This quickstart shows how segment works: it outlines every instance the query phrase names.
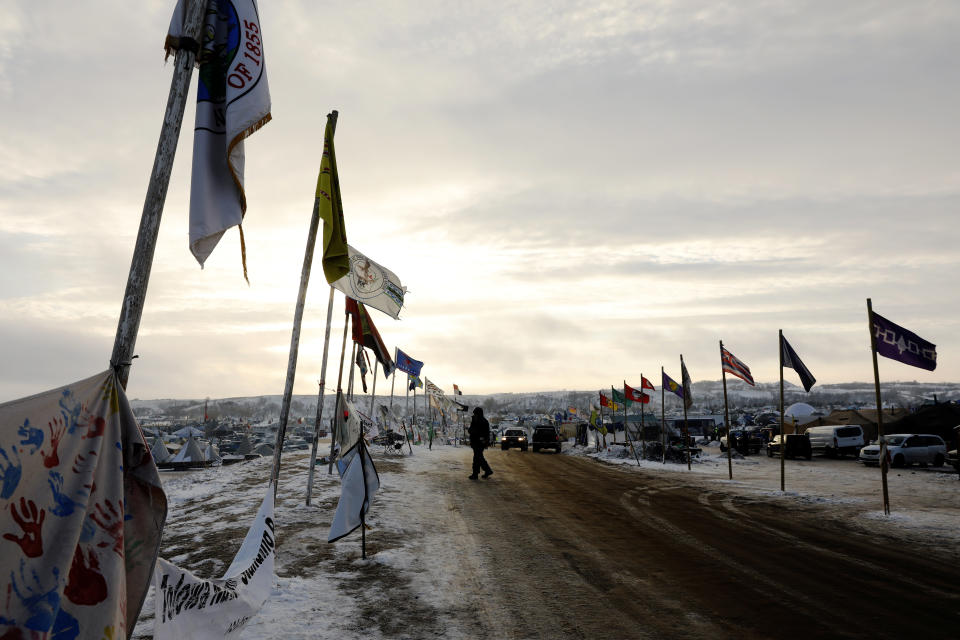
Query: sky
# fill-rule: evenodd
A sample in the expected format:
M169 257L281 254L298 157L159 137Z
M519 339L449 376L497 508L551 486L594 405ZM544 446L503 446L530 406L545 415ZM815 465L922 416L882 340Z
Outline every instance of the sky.
M450 393L454 382L466 393L602 388L657 377L660 366L678 379L681 353L694 380L720 379L719 340L750 367L757 381L777 381L780 328L821 383L872 380L866 306L938 345L938 367L933 373L883 359L880 380L960 381L959 231L956 218L960 199L960 68L955 61L960 5L950 2L577 2L291 2L261 2L260 11L273 120L246 141L246 246L250 285L243 280L237 229L228 231L202 270L189 252L187 237L195 78L176 156L128 387L130 398L191 398L278 394L284 390L294 311L328 111L339 110L336 150L349 243L396 273L409 290L400 321L372 311L384 342L426 363L422 373ZM162 53L173 2L10 0L0 13L0 402L37 393L107 369L173 68ZM321 370L328 290L317 262L308 293L294 391L315 394ZM343 296L336 294L327 388L335 384L342 330Z

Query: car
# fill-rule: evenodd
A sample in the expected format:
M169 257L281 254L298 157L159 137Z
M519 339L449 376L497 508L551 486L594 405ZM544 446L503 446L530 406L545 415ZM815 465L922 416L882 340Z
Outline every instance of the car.
M812 460L812 451L809 438L806 434L787 434L786 439L786 448L784 452L784 457L789 458L797 458L802 457L808 460ZM780 456L780 447L783 436L779 435L773 435L771 441L767 443L766 450L769 457Z
M947 452L945 460L946 463L954 467L954 468L960 474L960 458L958 458L958 450L954 449Z
M512 447L517 447L524 451L528 451L528 435L525 429L518 428L508 428L502 434L500 442L502 451Z
M811 447L814 453L821 453L827 457L842 457L848 454L857 456L865 444L863 428L855 423L846 425L822 425L809 427L806 432L810 440Z
M929 434L891 434L883 437L887 444L888 458L892 467L904 467L915 463L925 465L929 464L935 467L942 467L947 457L946 445L940 436ZM879 464L880 460L880 445L878 441L864 447L861 451L858 459L867 466Z
M532 441L533 452L537 452L542 449L554 449L559 454L562 448L562 439L557 428L551 425L539 425L533 430Z

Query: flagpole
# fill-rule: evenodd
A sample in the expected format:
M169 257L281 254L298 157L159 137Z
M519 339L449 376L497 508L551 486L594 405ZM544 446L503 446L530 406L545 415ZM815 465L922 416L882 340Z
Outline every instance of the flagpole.
M663 381L665 372L663 366L661 366L661 418L662 422L661 427L662 455L662 464L665 464L665 455L667 443L665 421L665 394Z
M370 413L371 419L375 421L374 409L375 407L375 394L377 378L377 374L379 362L379 359L375 358L374 357L375 363L373 375L373 382L371 390Z
M366 454L364 440L361 434L358 444L358 452L360 464L360 468L363 479L364 487L364 499L361 504L360 513L361 540L362 542L362 559L366 559L365 522L365 507L367 506L369 498L368 496L367 477L365 462L363 456L365 452Z
M633 442L629 434L627 419L627 413L626 409L627 405L626 398L626 383L624 379L624 396L625 400L624 405L624 421L625 437L632 451L637 462L638 466L640 466L640 461L638 456L637 456ZM641 384L641 394L642 392L642 382Z
M688 470L692 469L691 457L689 443L688 415L686 398L688 393L690 393L692 398L692 390L687 388L686 382L684 379L684 396L683 400L684 414L684 446L687 454ZM684 363L682 353L680 357L682 372L684 369Z
M342 386L343 368L348 327L350 319L350 314L345 311L345 318L338 375L337 388L337 395L335 405L335 412L339 410L339 401L342 394ZM336 440L338 435L336 432L337 416L331 423L331 445L330 454L328 460L328 475L332 473L332 467L335 454Z
M168 189L195 60L196 52L185 46L176 52L172 77L158 143L143 206L139 228L122 303L110 363L122 388L126 388L141 319L166 196ZM189 4L184 18L182 43L191 42L196 48L207 3L195 2Z
M723 345L722 340L719 340L720 350L723 387L724 409L727 444L728 476L732 481L732 459L731 446L732 442L731 438L729 412L728 409L727 388L725 374L723 367Z
M641 402L641 428L642 450L642 454L646 460L645 423L644 410L644 402ZM645 379L641 371L641 391L642 397L649 397L649 395L645 393L643 384Z
M783 336L782 328L779 332L779 338L780 390L780 456L781 478L781 492L785 491L785 460L786 438L784 420L784 390L783 367Z
M349 370L348 387L347 394L352 402L354 399L354 378L356 366L356 362L358 343L353 342L349 364L350 368Z
M885 515L890 515L890 507L887 476L888 470L887 449L883 431L883 423L882 406L879 376L876 336L873 327L873 315L871 298L867 298L868 324L868 329L871 341L871 346L875 384L875 390L877 410L878 438L880 445L880 459L883 506Z
M310 506L311 501L314 475L318 448L319 434L321 428L325 386L332 318L334 299L334 288L330 286L325 330L325 334L321 368L321 377L319 383L319 393L314 436L312 444L306 496L306 505ZM333 438L331 432L331 443Z
M395 381L397 368L395 366L392 372L391 379L391 390L389 407L392 414L395 385ZM395 346L395 355L394 362L396 363L397 359L396 357L397 353L397 349Z
M297 363L301 328L317 235L320 223L320 217L318 208L314 207L310 223L301 273L300 285L297 299L289 352L287 373L281 409L274 454L274 465L272 478L274 483L274 500L276 498L282 450L292 397ZM331 124L331 130L335 129L337 111L332 111L327 117ZM333 292L332 287L330 297L332 303Z
M603 404L601 399L600 406L600 416L601 426L605 425L604 424L603 409ZM605 436L606 434L599 431L599 428L598 431L602 437L603 443L603 448L607 447ZM598 448L599 446L599 438L598 440Z

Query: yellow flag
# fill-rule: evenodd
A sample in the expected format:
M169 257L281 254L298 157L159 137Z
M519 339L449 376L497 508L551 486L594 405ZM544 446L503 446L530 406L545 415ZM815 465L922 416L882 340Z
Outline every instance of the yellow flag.
M338 175L333 137L335 115L328 115L324 138L324 144L320 172L318 178L315 197L315 209L323 223L323 249L322 264L327 283L333 283L349 273L349 258Z

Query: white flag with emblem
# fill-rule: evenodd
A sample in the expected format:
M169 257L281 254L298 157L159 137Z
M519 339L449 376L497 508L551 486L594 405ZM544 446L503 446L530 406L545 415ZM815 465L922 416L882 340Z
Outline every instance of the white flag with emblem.
M332 283L332 286L349 297L360 302L369 307L375 308L396 319L403 305L406 289L394 273L348 245L350 272L346 275Z

